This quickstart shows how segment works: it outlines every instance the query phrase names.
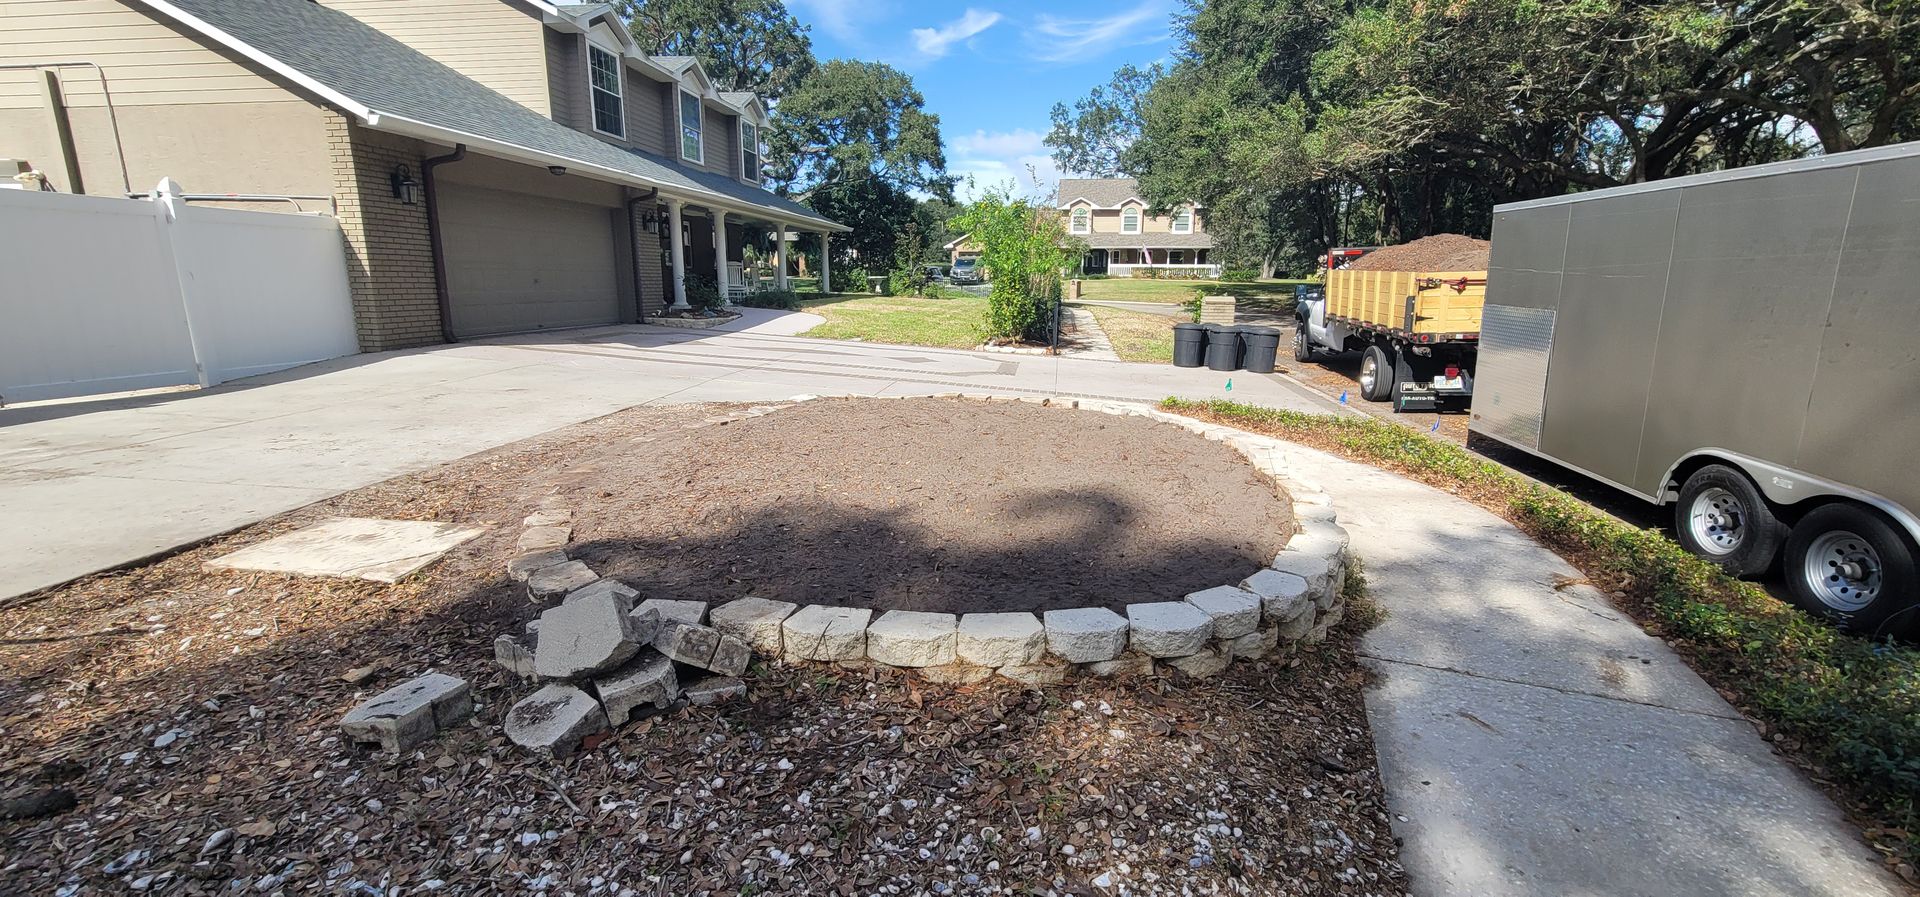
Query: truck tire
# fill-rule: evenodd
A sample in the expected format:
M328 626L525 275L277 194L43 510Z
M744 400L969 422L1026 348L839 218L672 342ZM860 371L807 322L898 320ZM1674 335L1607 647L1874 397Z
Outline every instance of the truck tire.
M1692 553L1717 564L1731 575L1744 577L1760 574L1771 566L1788 531L1747 476L1733 467L1715 464L1699 469L1686 479L1675 507L1674 529L1681 545Z
M1393 395L1397 371L1393 359L1379 345L1371 345L1365 351L1362 358L1359 380L1361 394L1364 399L1375 402L1385 401Z
M1307 326L1305 322L1296 322L1293 344L1293 357L1296 362L1305 363L1313 361L1315 354L1313 345L1307 332Z
M1795 525L1786 545L1785 570L1788 588L1795 604L1811 614L1833 622L1846 631L1867 636L1896 635L1920 630L1920 575L1916 570L1916 550L1911 540L1889 521L1869 509L1838 502L1812 510Z

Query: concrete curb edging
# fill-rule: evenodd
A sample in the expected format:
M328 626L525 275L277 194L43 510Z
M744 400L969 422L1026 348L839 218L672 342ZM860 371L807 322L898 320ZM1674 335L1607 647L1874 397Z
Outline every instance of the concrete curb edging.
M1342 598L1349 540L1327 492L1293 475L1284 462L1284 441L1179 415L1138 403L1070 398L949 392L931 397L988 402L1014 402L1142 418L1175 426L1230 447L1275 481L1282 498L1290 498L1298 529L1268 567L1245 580L1195 592L1181 600L1150 603L1124 617L1106 608L1058 609L1042 613L930 614L779 602L748 596L715 608L709 625L768 659L901 669L937 683L967 684L996 675L1025 684L1055 684L1074 672L1097 676L1147 675L1162 663L1196 677L1216 676L1235 660L1288 656L1298 644L1318 644L1345 613ZM584 578L562 545L541 544L537 536L508 566L517 578L548 580L542 562L569 570L575 583ZM800 394L780 403L734 412L724 419L752 418L819 398ZM528 590L535 601L555 597L550 587ZM565 523L537 516L527 519L528 525Z

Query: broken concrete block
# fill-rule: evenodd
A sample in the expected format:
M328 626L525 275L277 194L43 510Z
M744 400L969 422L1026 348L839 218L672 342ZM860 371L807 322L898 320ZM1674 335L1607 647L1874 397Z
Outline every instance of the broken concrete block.
M738 678L717 676L710 676L702 679L688 686L683 692L689 703L695 706L704 706L728 701L744 699L748 693L747 685Z
M876 662L898 667L914 668L950 664L955 658L957 619L954 614L893 610L885 613L867 628L867 658Z
M1198 678L1208 678L1219 675L1228 668L1231 658L1226 652L1210 645L1193 654L1165 659L1167 664L1190 676Z
M1004 666L997 670L998 675L1022 684L1035 687L1061 684L1065 680L1069 667L1067 663L1049 658L1035 664Z
M502 634L494 641L494 655L497 663L510 672L523 678L531 679L536 677L533 651L511 634Z
M870 609L808 605L782 621L783 657L790 661L827 661L864 660L866 656L866 629L872 615Z
M1258 659L1266 656L1277 647L1279 635L1278 628L1268 627L1228 640L1224 645L1227 652L1235 659Z
M1128 605L1129 642L1136 651L1160 658L1182 657L1198 653L1212 636L1212 619L1194 606L1185 602L1153 602Z
M1102 677L1118 677L1149 676L1154 673L1154 659L1147 655L1134 652L1128 652L1112 660L1089 663L1084 668L1089 674Z
M711 659L705 666L709 670L723 676L739 676L745 672L751 660L752 652L747 643L733 636L721 633Z
M596 580L566 593L563 602L604 595L612 596L631 611L640 594L633 589L616 580L604 579Z
M965 662L957 662L951 664L918 668L914 670L914 674L931 683L947 685L967 685L976 684L992 677L995 672L994 668Z
M509 560L507 564L508 575L514 582L525 582L534 571L567 562L570 558L564 549L553 548L519 554Z
M1260 596L1252 592L1230 586L1220 586L1187 595L1185 601L1209 616L1213 622L1213 636L1219 639L1231 639L1253 632L1260 624Z
M437 731L457 724L472 716L473 706L470 688L464 680L439 673L430 673L395 686L350 711L340 722L343 733L357 742L377 742L385 749L396 753L408 750L432 738Z
M1044 656L1046 649L1046 632L1039 619L1031 613L974 613L961 616L957 630L956 657L963 661L990 667L1034 664Z
M709 627L672 620L664 620L652 643L654 648L672 660L704 668L711 662L719 642L720 634Z
M635 608L628 613L633 630L633 636L635 640L644 644L651 644L658 634L663 622L654 608Z
M1106 608L1076 608L1061 610L1046 611L1043 615L1048 653L1070 663L1084 663L1111 660L1117 657L1126 649L1129 630L1128 621Z
M596 690L610 725L617 727L625 724L633 717L634 711L646 706L659 710L664 710L679 693L677 676L672 662L660 654L648 650L642 652L626 666L607 676L595 680Z
M645 599L635 609L651 608L658 614L663 622L674 621L697 625L704 624L708 606L707 602L688 600L658 599Z
M548 508L537 511L523 519L523 525L527 527L537 527L558 526L570 524L572 519L572 510L564 508Z
M537 602L559 597L596 581L600 577L582 562L572 560L534 570L529 575L526 582L530 599Z
M565 547L571 539L571 527L565 525L532 526L524 530L516 543L519 551L528 552Z
M600 703L582 689L567 683L551 682L516 704L507 714L504 724L505 733L515 744L535 754L553 759L562 759L575 752L586 736L609 728L607 717Z
M779 657L782 653L781 623L798 609L798 605L788 602L752 597L746 597L713 608L708 615L712 626L722 633L742 640L754 651L768 657Z
M644 645L636 636L627 605L618 595L606 594L567 602L547 610L541 616L540 632L535 649L535 672L543 678L570 679L610 672L634 657Z
M536 649L540 622L539 618L535 618L525 623L525 644L531 650Z

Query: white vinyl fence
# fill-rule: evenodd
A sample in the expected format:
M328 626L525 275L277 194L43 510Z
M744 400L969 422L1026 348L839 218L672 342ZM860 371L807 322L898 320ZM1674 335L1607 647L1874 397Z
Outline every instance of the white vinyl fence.
M333 217L191 206L181 199L179 186L164 180L151 199L140 200L0 189L0 402L9 403L157 387L216 383L350 354L358 351L340 226Z

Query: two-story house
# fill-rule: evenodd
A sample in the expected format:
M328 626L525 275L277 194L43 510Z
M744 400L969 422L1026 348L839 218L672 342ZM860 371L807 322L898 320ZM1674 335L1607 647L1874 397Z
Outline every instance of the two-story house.
M1213 245L1196 205L1189 203L1174 207L1164 215L1154 214L1139 195L1137 180L1130 178L1103 178L1095 179L1062 179L1057 188L1056 207L1064 218L1068 234L1088 245L1081 267L1082 273L1130 276L1136 268L1202 269L1200 273L1218 274L1218 268L1208 260Z
M167 176L191 193L297 196L307 209L332 207L348 244L349 275L362 349L376 351L475 336L642 320L686 308L685 278L700 273L737 292L744 244L763 240L784 264L789 232L836 233L849 230L762 186L768 109L753 95L719 91L694 59L643 55L608 4L559 5L543 0L8 0L0 21L0 157L27 161L58 190L109 195L146 192Z

